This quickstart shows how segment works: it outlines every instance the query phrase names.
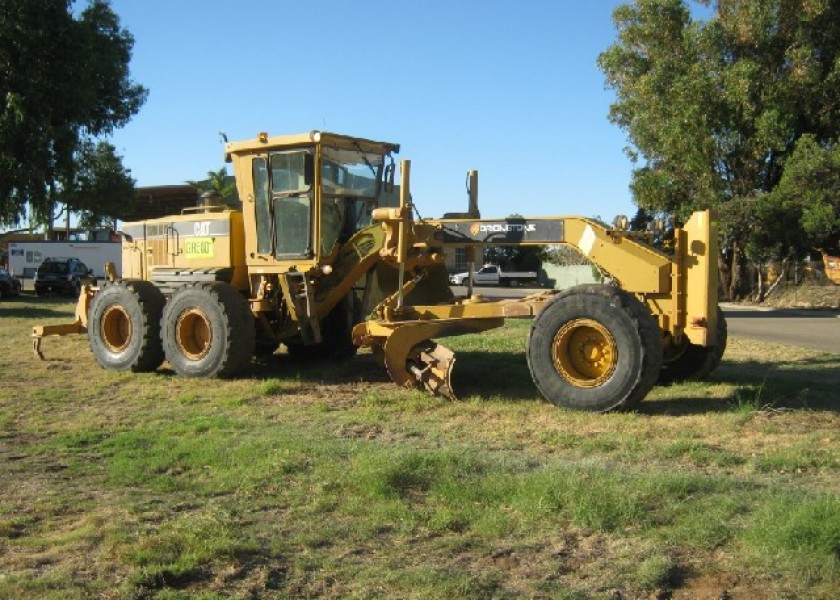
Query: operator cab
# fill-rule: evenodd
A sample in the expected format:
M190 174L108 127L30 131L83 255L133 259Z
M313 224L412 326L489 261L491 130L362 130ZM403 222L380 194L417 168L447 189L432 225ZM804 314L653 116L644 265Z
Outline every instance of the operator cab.
M278 260L281 272L284 265L300 266L329 263L336 254L340 245L345 242L356 232L372 223L371 214L375 208L393 204L394 153L399 151L399 145L315 131L308 134L272 137L262 134L255 140L227 144L226 158L233 161L241 198L245 199L243 210L246 229L256 232L254 239L246 235L246 253L249 264L267 266Z

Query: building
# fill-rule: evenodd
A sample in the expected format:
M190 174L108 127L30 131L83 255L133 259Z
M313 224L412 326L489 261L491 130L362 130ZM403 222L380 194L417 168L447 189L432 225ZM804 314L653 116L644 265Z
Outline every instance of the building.
M114 261L120 267L120 236L111 230L86 231L78 229L55 228L51 237L48 241L44 233L34 233L14 232L0 235L0 265L6 265L19 276L32 277L36 268L44 258L57 256L77 258L89 265L99 277L105 261ZM168 185L137 188L135 204L124 220L128 221L152 219L181 213L183 209L196 206L199 200L200 191L192 185Z
M159 218L164 216L181 214L183 209L196 206L201 193L199 189L191 185L169 185L165 186L142 187L135 190L135 203L130 212L125 215L124 221L138 221Z

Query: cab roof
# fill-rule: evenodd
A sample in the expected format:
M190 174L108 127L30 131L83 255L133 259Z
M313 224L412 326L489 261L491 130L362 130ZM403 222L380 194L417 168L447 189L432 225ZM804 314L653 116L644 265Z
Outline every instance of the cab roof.
M268 149L290 148L308 145L315 143L352 149L359 149L365 152L384 153L398 153L401 145L393 143L377 141L350 136L314 130L307 133L275 136L269 137L267 133L261 133L255 138L247 140L227 143L225 147L225 157L235 154L245 153Z

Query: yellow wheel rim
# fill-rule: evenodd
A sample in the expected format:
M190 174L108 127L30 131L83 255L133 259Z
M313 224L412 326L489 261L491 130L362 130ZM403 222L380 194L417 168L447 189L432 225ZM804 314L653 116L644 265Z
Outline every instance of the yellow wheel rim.
M112 352L117 353L125 350L131 340L132 330L131 320L127 312L123 306L119 305L112 305L105 310L102 317L100 329L102 340L107 349Z
M178 318L175 326L176 342L179 349L186 357L192 360L199 360L207 355L211 347L212 339L212 329L207 315L201 310L197 308L192 308L183 312Z
M576 387L593 388L604 384L614 373L618 359L618 352L614 338L606 328L596 321L589 319L575 319L565 324L555 335L552 344L552 360L555 368L564 379Z

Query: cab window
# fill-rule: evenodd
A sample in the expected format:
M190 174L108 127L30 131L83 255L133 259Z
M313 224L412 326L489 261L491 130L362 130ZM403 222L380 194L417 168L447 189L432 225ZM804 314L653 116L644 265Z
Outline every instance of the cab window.
M321 217L321 245L320 252L322 256L329 255L335 247L336 243L343 243L355 232L371 223L371 214L377 203L383 171L384 157L380 154L364 152L361 148L349 149L324 146L322 150L320 175L322 192Z
M267 167L265 158L259 157L253 159L252 166L254 187L257 236L257 252L260 254L271 254L271 236L272 224L269 199Z
M304 192L308 190L311 182L306 181L306 158L308 153L304 151L297 151L271 154L271 184L272 194L285 193Z
M311 172L312 156L309 151L276 152L270 156L270 174L271 206L274 218L275 256L279 258L308 255L312 253L311 236L312 190Z
M276 240L276 257L307 255L311 253L310 241L310 227L311 205L309 196L299 196L297 197L282 197L274 200L274 205Z

